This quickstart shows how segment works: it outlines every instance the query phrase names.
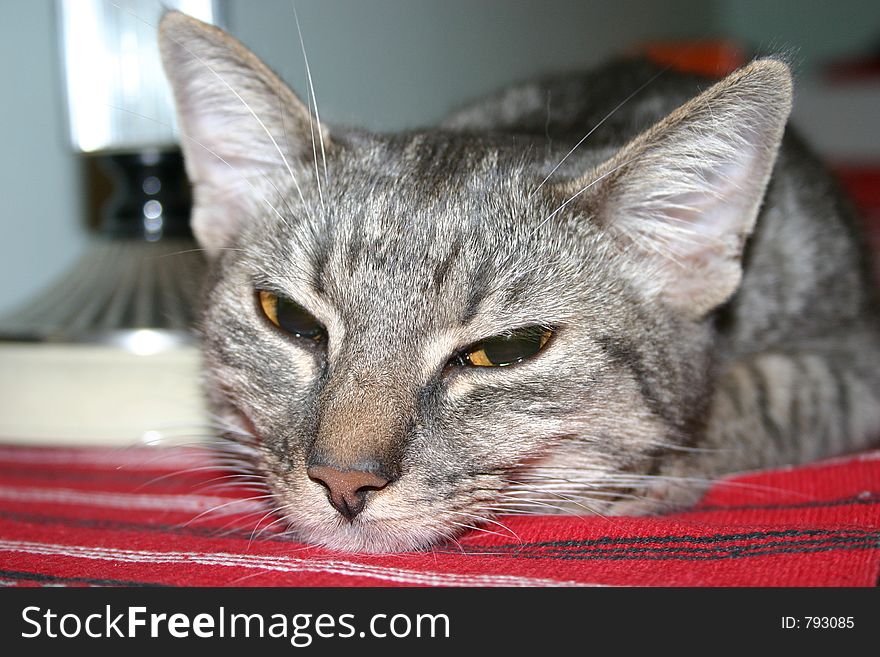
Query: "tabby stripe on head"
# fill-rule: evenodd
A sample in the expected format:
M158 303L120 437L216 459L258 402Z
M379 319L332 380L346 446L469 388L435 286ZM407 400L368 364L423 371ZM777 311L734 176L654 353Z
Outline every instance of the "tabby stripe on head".
M361 261L361 256L363 252L363 232L356 227L353 227L348 246L346 262L349 274L353 273L357 268Z
M440 290L446 282L453 265L460 255L463 245L463 236L459 231L456 235L447 254L436 269L433 275L433 282L435 290Z
M332 250L333 244L333 234L329 232L321 232L311 252L310 264L312 268L311 280L313 289L319 294L325 293L325 286L324 282L327 276L327 271Z
M483 260L478 266L472 277L466 300L466 304L461 319L462 324L469 322L475 317L480 305L485 299L489 292L489 286L492 275L492 268L491 263L487 260Z

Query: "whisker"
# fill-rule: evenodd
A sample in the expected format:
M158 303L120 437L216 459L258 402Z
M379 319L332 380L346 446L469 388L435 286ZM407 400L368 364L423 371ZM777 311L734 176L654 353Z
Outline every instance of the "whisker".
M147 481L142 483L133 489L132 492L138 492L161 481L176 477L181 477L190 474L207 471L216 471L218 466L210 465L194 467L168 473L152 478Z
M249 550L255 538L262 534L264 530L284 520L284 515L269 524L262 530L259 529L262 522L271 516L277 514L275 513L281 509L272 508L259 519L253 529L249 538L247 547ZM285 505L283 508L289 507L291 505Z
M314 89L313 80L299 20L295 0L291 0L296 25L305 65L309 88L309 95L313 104L320 143L322 160L324 172L325 184L329 186L329 179L323 132L321 128L321 124L316 95ZM310 128L312 131L312 142L314 151L314 129L311 122L311 114L310 116ZM317 155L315 152L314 156L316 168L317 168ZM320 183L318 180L319 194L320 192ZM318 178L316 170L316 179Z
M214 531L217 536L226 537L237 533L240 535L249 530L239 527L235 525L241 525L248 519L260 514L264 514L265 510L261 509L245 514L236 514L233 518L214 530Z
M486 528L450 520L450 524L466 529L478 532L484 533L501 537L507 539L509 538L509 535L502 534L498 532L486 529Z
M659 77L668 71L670 67L666 67L657 73L631 93L625 98L607 114L575 144L532 192L526 197L530 199L537 193L559 168L583 143L587 139L612 116L634 97L642 91ZM548 111L548 123L549 121L549 109Z
M468 517L478 522L484 522L496 525L519 541L522 542L520 537L508 527L499 521L473 514L459 511L447 511L446 513ZM497 532L488 532L498 535L503 535ZM484 529L483 529L483 531L489 531Z
M194 523L206 515L214 513L220 509L236 504L240 504L253 501L271 499L275 497L273 494L264 494L247 498L235 499L230 501L213 507L200 513L196 516L185 523L183 526L186 527Z
M562 506L548 502L542 501L540 500L528 499L522 501L530 505L534 505L547 508L552 508L565 514L570 512L570 510Z
M208 250L199 246L194 248L186 249L161 254L154 256L157 260L160 260L166 258L189 254L192 253L204 253ZM247 250L241 248L226 246L218 246L216 249L226 251L233 251L244 252ZM126 109L115 106L108 105L114 109L122 111L127 111ZM148 119L145 116L143 118Z
M612 168L596 178L572 195L545 218L532 232L529 237L539 230L558 213L566 207L579 196L604 179L608 177L617 171L633 162L636 158L630 158Z

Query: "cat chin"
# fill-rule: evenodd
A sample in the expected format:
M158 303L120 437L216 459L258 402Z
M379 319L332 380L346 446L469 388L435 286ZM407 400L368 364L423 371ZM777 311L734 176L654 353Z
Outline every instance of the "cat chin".
M337 534L330 536L310 537L309 542L335 551L351 553L364 553L387 554L402 553L425 550L439 542L439 537L419 532L409 535L405 534L392 537L388 535L387 531L377 527L376 530L351 532L343 536Z
M457 532L437 527L428 527L415 521L402 528L400 522L363 519L350 522L335 519L330 521L308 522L303 523L295 522L289 526L290 533L304 542L336 551L351 553L399 553L425 550L449 538Z

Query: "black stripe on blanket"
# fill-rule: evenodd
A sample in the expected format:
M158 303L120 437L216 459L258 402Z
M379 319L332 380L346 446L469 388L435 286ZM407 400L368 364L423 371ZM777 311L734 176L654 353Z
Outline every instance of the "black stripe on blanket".
M0 579L5 583L38 582L46 586L53 586L73 584L80 584L97 586L148 587L166 586L153 583L124 580L90 578L78 577L66 577L19 571L0 570Z
M659 536L618 538L606 537L594 539L532 543L512 543L500 546L464 545L465 551L483 556L575 560L712 560L850 549L880 549L880 532L855 530L781 530L704 536Z

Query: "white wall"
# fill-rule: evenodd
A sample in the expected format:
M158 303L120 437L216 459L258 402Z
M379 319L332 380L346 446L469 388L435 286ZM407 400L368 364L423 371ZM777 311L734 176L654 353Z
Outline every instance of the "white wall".
M815 149L830 160L842 163L877 165L880 161L880 131L877 119L880 114L880 79L831 84L822 74L822 65L829 61L840 60L880 50L880 3L876 0L724 0L718 4L718 20L728 33L736 35L743 43L762 53L785 52L795 67L797 73L793 120Z
M0 0L0 76L2 99L0 103L0 309L30 298L75 261L84 246L83 209L77 161L68 148L54 25L54 4L46 0L28 1Z
M339 0L319 2L297 1L297 6L322 117L336 122L382 129L409 127L438 119L457 104L508 83L542 73L584 67L621 52L642 39L702 34L713 21L712 4L701 0L675 0L664 3L626 0ZM307 89L291 0L231 0L228 5L229 24L237 36L271 64L302 95Z

